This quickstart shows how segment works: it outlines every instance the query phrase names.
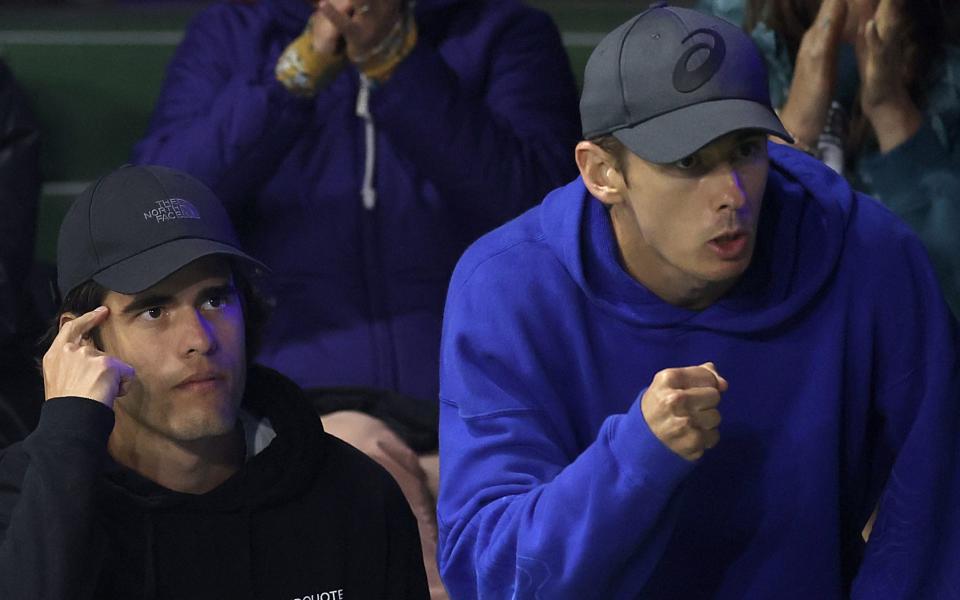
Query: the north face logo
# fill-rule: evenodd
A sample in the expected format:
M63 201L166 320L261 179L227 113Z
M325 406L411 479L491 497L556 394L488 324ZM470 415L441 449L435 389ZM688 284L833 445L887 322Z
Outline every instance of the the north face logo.
M159 223L179 219L200 219L200 215L194 205L187 200L176 198L172 198L167 200L159 200L155 202L156 207L149 211L143 213L145 220L154 220Z

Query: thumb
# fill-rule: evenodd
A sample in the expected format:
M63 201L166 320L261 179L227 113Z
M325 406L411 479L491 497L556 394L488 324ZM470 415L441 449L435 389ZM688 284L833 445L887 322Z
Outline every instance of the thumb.
M123 397L128 391L130 383L135 379L135 372L134 368L125 362L114 358L112 361L112 367L116 370L118 377L118 391L115 397Z
M728 388L728 383L725 378L720 375L714 363L711 361L700 365L701 367L706 369L712 373L717 380L718 390L722 392L726 391Z

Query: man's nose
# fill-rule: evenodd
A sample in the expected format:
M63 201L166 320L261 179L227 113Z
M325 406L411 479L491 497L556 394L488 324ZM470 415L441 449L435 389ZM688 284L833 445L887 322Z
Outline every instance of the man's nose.
M207 355L216 351L217 343L213 325L200 310L195 308L184 312L181 336L181 346L183 355L198 354Z
M746 203L746 193L740 173L734 168L727 166L717 168L715 172L711 174L711 197L715 198L717 212L727 210L739 211Z

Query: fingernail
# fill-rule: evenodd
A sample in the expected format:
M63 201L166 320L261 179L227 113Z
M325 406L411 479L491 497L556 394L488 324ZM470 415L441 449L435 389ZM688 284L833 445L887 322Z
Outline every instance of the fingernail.
M100 306L93 310L95 311L92 312L103 312L107 310L107 307L105 306Z

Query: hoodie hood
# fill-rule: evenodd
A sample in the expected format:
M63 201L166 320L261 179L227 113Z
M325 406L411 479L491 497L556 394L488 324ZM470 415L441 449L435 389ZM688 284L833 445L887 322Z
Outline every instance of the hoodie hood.
M307 19L313 11L314 4L306 0L262 0L269 8L284 29L301 30L305 25ZM416 0L415 11L417 16L429 12L445 8L449 6L471 2L476 0Z
M721 299L702 311L694 311L667 304L631 277L621 266L611 223L603 205L587 193L580 178L545 198L541 213L542 225L553 251L588 298L602 309L614 313L617 318L642 326L658 328L678 326L731 333L756 333L775 327L797 315L819 299L819 293L831 278L839 262L850 217L856 203L856 195L845 180L805 154L778 144L770 144L770 170L758 227L757 241L752 262L737 285ZM579 203L580 210L569 210L570 202Z
M231 578L227 588L195 590L198 596L214 595L242 599L253 597L255 565L253 543L254 514L297 496L313 485L326 455L322 426L297 386L279 374L262 367L251 367L248 371L243 407L252 414L269 419L277 435L262 452L248 459L239 471L211 492L199 495L171 491L118 464L108 470L103 485L98 488L98 504L111 507L111 519L102 524L111 540L113 555L106 559L116 567L104 583L103 596L152 599L171 595L166 577L170 573L179 573L194 586L211 586L210 577L204 575L190 576L191 569L209 568L219 560L228 560L231 568L248 577ZM160 550L185 542L197 535L209 541L215 549L208 565L197 565L183 555Z

